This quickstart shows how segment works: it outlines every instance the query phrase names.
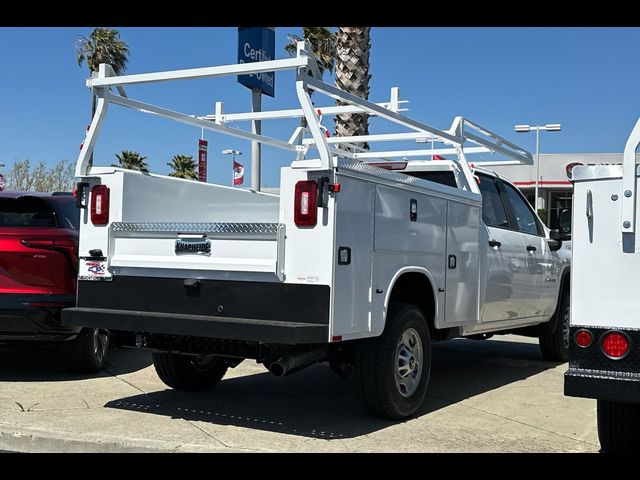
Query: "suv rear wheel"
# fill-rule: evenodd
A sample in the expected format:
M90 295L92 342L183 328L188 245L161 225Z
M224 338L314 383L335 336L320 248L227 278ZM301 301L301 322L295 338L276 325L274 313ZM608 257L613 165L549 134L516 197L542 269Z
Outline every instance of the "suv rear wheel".
M79 373L95 373L101 370L104 366L107 356L109 341L109 331L104 329L94 328L83 328L78 336L73 340L62 345L62 353L64 364L69 371Z

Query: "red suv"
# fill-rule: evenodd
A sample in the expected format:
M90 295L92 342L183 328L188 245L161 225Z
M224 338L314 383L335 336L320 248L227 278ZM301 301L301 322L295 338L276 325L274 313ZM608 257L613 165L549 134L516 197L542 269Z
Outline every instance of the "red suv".
M0 192L0 343L37 342L46 343L60 342L64 361L68 369L77 372L97 372L103 367L108 349L109 333L102 329L62 326L60 322L61 308L75 305L78 264L78 235L80 211L76 206L74 197L68 193L49 194L13 192Z

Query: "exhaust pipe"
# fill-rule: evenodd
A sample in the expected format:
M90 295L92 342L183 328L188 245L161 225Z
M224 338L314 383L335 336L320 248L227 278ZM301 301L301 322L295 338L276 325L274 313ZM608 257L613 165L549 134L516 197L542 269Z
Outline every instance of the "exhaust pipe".
M311 365L322 360L326 357L326 349L323 348L314 350L293 352L283 355L273 362L269 364L268 368L271 374L278 377L288 375Z

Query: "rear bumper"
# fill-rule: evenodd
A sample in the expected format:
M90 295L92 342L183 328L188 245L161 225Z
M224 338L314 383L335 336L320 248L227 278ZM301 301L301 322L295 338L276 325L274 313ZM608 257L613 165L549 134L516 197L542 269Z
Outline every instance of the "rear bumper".
M330 293L329 286L214 280L196 280L176 278L138 277L117 276L110 282L80 281L78 289L78 307L62 310L62 321L63 325L78 325L141 333L153 333L195 337L203 337L265 343L291 344L320 343L328 342Z
M168 334L183 336L203 337L268 343L289 344L322 343L327 341L328 326L305 323L288 322L209 316L120 310L77 307L63 310L63 323L93 327L105 328L110 330Z
M623 329L630 341L630 349L628 355L621 359L613 360L605 356L600 347L600 343L604 334L609 331L610 327L572 326L570 330L569 368L564 377L564 394L569 396L590 398L624 402L640 403L640 330ZM594 340L592 344L585 348L578 347L574 339L577 331L585 328L593 334Z
M63 326L60 322L60 312L63 306L71 306L75 304L75 295L38 295L4 294L0 296L0 343L13 342L51 342L71 340L79 333L82 327L74 326ZM47 306L36 306L32 304L49 305Z
M604 371L580 369L570 369L565 373L564 394L569 396L589 398L634 403L640 403L640 373L634 374L623 372Z

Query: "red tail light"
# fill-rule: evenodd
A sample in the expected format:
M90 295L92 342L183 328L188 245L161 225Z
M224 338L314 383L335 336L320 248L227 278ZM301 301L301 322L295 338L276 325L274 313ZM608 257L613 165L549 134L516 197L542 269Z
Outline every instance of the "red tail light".
M25 246L31 248L35 248L50 249L54 247L55 243L55 239L52 237L38 237L30 238L28 237L21 240L21 243Z
M316 225L317 221L317 213L318 187L316 181L300 181L296 183L295 189L294 210L294 221L297 226L302 227L312 227Z
M94 225L106 225L109 220L109 188L105 185L95 185L91 190L91 220Z
M68 258L73 272L77 272L78 265L78 237L65 235L57 232L55 237L27 237L21 240L21 243L25 246L31 248L37 248L58 251L63 253Z
M626 356L629 350L630 343L628 337L622 332L611 331L606 333L602 338L601 345L602 350L607 357L615 360L620 359Z
M583 329L578 331L577 331L574 338L577 345L584 348L590 346L593 340L593 336L590 331Z

